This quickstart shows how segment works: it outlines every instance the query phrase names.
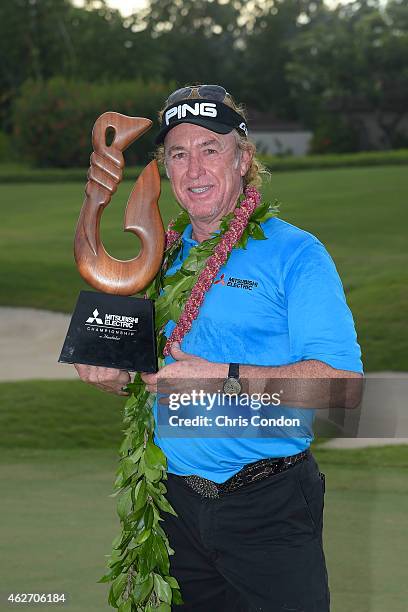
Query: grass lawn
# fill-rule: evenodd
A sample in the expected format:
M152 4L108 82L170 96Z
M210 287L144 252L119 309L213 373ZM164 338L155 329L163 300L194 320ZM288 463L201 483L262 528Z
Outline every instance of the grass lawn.
M264 199L280 199L282 218L312 232L324 242L332 255L340 272L355 319L367 372L385 369L408 370L408 338L405 322L406 304L408 300L408 256L406 246L406 230L408 219L406 196L408 179L405 167L377 167L284 173L274 173L270 182L264 189ZM0 304L41 308L71 312L79 290L86 287L77 273L72 256L73 235L83 196L84 185L80 183L34 184L8 184L0 186L2 222L0 232L2 248L0 258ZM124 182L102 218L102 235L107 249L116 257L123 258L134 256L138 239L121 231L123 208L132 183ZM178 211L171 193L168 181L162 181L161 209L165 222Z
M31 381L0 384L0 484L2 495L0 534L1 575L0 610L16 608L6 603L6 594L13 592L66 592L68 609L76 612L108 610L105 585L95 583L104 571L104 558L119 527L111 494L117 460L116 450L121 438L123 400L92 389L78 381ZM406 247L407 210L404 197L408 180L404 167L379 167L274 174L264 191L265 198L281 200L281 217L314 233L325 243L338 266L355 319L367 370L408 370L408 342L405 319L408 290L408 259ZM405 567L408 542L406 519L408 511L408 446L352 451L323 450L317 446L314 452L326 476L325 545L333 603L332 612L405 612L408 595ZM73 234L83 196L83 185L79 183L1 185L0 274L0 304L72 311L79 290L86 287L77 274L72 257ZM123 205L132 185L125 182L103 217L103 238L107 249L118 258L134 256L136 238L121 232ZM178 211L166 180L162 182L161 208L165 222ZM49 610L49 606L36 605L37 610Z
M122 438L122 423L124 398L102 392L82 382L79 380L45 381L40 380L4 383L0 383L0 449L28 448L41 449L56 448L60 449L85 448L118 448Z
M0 596L0 609L15 609L6 603L6 594L13 592L65 592L68 599L67 609L77 612L109 610L106 601L106 586L95 582L104 572L104 555L109 553L112 540L119 530L119 520L116 516L114 499L110 498L117 464L117 449L121 439L123 399L105 394L76 381L28 381L0 384L0 488L2 495L0 534L2 569ZM336 451L317 447L314 451L322 471L326 474L325 545L333 603L332 612L370 612L405 612L408 592L405 570L408 541L406 522L408 511L408 445L352 451ZM48 610L49 606L36 605L37 610Z
M2 566L1 610L13 610L15 606L7 605L6 596L12 592L64 592L67 597L67 609L77 612L110 610L106 602L106 586L96 582L105 570L104 555L109 553L112 540L119 530L119 521L116 516L114 499L110 497L117 454L111 449L6 449L0 454L0 484L2 492L1 526L0 530ZM315 451L321 469L326 474L327 488L325 503L325 546L332 598L332 612L405 612L408 595L406 576L406 551L408 543L406 520L408 509L407 483L408 447L389 447L362 451ZM49 606L36 605L37 610L49 610Z

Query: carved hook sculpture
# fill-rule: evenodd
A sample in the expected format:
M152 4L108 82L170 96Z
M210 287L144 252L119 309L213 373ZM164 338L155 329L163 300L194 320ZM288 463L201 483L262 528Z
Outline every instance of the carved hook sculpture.
M119 260L112 257L105 250L100 237L100 221L104 208L108 205L122 178L124 165L123 151L133 142L151 127L152 121L146 118L130 117L114 112L106 112L98 118L94 125L92 135L93 151L85 192L86 194L76 229L74 251L76 263L81 276L93 287L106 293L122 295L132 295L144 289L155 277L161 265L164 250L165 234L158 206L158 201L160 194L160 178L156 161L150 162L138 178L129 197L124 218L124 231L131 232L137 235L141 242L141 252L132 260ZM114 129L114 138L109 146L106 142L106 135L108 128Z

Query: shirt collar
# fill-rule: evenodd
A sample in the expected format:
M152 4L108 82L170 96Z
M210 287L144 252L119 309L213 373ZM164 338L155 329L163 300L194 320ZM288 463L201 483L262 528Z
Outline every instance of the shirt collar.
M188 245L189 249L199 244L197 241L192 238L192 225L190 224L188 225L187 225L181 236L182 238L183 243L183 247ZM214 234L218 234L221 230L219 229L214 232Z
M192 225L188 224L182 234L182 237L183 245L185 244L190 246L190 248L197 245L199 243L193 239L192 236Z

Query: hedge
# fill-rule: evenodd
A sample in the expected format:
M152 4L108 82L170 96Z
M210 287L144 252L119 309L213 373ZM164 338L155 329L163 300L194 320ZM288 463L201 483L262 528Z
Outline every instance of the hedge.
M324 169L348 167L362 167L373 166L396 165L403 165L408 164L408 149L399 149L401 150L367 152L340 154L314 155L294 157L296 156L279 157L268 155L260 155L259 158L268 169L272 171L283 171Z
M38 167L78 168L88 166L91 150L91 133L94 122L101 113L108 111L116 111L125 115L146 117L154 120L154 127L126 151L125 158L128 164L144 164L154 149L153 139L158 130L157 112L175 84L169 83L134 81L120 81L106 84L71 81L61 77L57 77L47 81L27 81L22 87L13 107L13 145L22 159Z
M11 144L9 135L2 131L0 131L0 163L8 163L13 157L13 152Z
M394 165L403 165L408 164L408 149L402 149L397 151L379 152L371 152L351 154L345 154L297 157L287 157L259 156L270 171L290 171L303 170L326 169L348 167L360 167ZM58 168L39 169L31 168L27 165L7 164L0 164L0 183L24 183L35 182L39 183L68 182L86 182L87 167L81 168L57 169ZM124 179L135 180L144 166L126 166L124 175ZM160 168L161 176L165 178L164 170Z
M84 168L34 168L21 164L0 164L0 184L11 183L49 183L82 182L86 184L88 167ZM124 175L124 180L136 180L145 166L130 166L125 168ZM162 178L166 178L165 170L159 167Z

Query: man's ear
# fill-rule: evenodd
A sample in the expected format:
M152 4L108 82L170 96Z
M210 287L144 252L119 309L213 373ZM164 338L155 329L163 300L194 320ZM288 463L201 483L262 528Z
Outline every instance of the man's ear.
M240 173L242 177L246 174L250 167L252 162L253 155L251 151L247 149L243 149L245 150L241 150L240 169Z

